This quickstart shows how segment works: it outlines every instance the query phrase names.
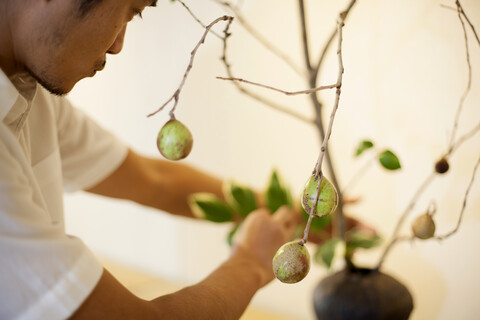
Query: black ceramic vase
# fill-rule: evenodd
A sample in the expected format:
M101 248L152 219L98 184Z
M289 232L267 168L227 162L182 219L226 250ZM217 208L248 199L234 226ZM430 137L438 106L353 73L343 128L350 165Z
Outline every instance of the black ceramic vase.
M413 300L411 294L405 286L392 277L377 270L365 269L345 269L323 279L316 287L313 295L315 312L318 320L402 320L408 319L413 308Z

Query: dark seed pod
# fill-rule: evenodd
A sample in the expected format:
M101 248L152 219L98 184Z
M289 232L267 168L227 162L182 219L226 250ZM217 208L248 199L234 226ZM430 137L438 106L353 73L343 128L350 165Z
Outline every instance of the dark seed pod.
M449 169L449 164L446 158L442 158L436 162L435 167L435 171L440 174L442 174L446 173Z

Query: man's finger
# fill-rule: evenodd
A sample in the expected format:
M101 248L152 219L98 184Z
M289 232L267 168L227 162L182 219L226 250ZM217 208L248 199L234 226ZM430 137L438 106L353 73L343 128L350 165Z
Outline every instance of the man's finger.
M296 224L296 214L294 210L287 206L283 206L277 210L273 216L273 219L281 224L283 227L288 228L294 227Z

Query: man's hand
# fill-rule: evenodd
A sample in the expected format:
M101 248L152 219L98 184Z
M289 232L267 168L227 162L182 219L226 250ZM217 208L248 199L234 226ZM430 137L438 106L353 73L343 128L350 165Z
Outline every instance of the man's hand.
M264 208L258 209L250 214L243 223L234 240L233 257L239 256L251 260L257 268L261 278L261 286L264 286L274 278L272 266L272 260L277 250L285 243L291 240L294 234L299 215L292 209L284 205L272 215L268 210Z

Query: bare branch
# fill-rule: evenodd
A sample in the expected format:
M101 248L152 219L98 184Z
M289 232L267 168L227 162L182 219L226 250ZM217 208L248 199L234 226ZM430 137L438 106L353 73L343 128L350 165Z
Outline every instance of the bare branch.
M284 106L274 102L268 99L249 90L243 86L237 81L233 81L233 83L238 90L248 96L269 107L280 112L287 114L299 120L312 125L313 121L312 120L302 115L295 112ZM229 78L235 79L229 62L227 56L227 41L230 35L228 25L224 32L225 35L223 39L223 55L221 59L226 69Z
M324 60L326 56L326 54L333 40L337 33L337 29L335 27L335 29L330 36L325 45L319 58L317 63L313 67L313 72L312 77L317 78L319 72ZM345 16L344 21L345 21L354 5L356 4L356 0L351 0L350 2L344 11L343 11Z
M466 207L469 194L475 178L477 170L479 166L480 162L480 157L479 157L473 171L471 179L466 190L462 206L457 223L456 227L453 230L446 234L441 236L436 236L435 239L442 240L443 240L451 236L457 232L461 224L464 213Z
M320 192L320 186L323 179L322 165L325 154L327 150L328 142L330 138L336 113L338 109L341 92L341 87L343 80L343 75L344 71L342 55L342 42L343 38L342 34L342 30L344 26L344 13L341 12L337 21L338 45L337 49L338 63L338 71L337 82L338 86L336 89L336 93L334 105L331 112L329 124L324 138L319 156L313 173L318 179L316 193L314 201L309 213L309 217L307 223L304 233L304 237L301 241L302 244L306 243L308 239L308 235L312 219L313 219L319 198Z
M180 2L182 6L183 6L196 22L200 24L203 28L207 28L207 26L197 17L185 3L181 0L174 0ZM215 32L216 31L211 31L212 35L213 34L220 39L222 39L222 36Z
M379 269L383 263L387 255L397 241L399 231L405 220L413 208L415 204L420 197L427 188L433 181L437 174L434 170L424 181L412 198L410 204L409 204L399 220L393 233L391 240L384 251L380 259L376 269ZM468 132L459 138L445 156L451 155L459 148L461 144L473 137L476 133L480 132L480 123ZM463 215L463 211L466 205L466 198L468 195L470 187L473 182L473 176L465 196L464 205L461 212L459 222L456 227L454 231L458 230L459 225L461 221L461 216ZM478 162L474 170L474 176L478 166ZM436 238L442 238L441 236ZM451 234L446 235L450 236Z
M302 35L304 42L303 48L307 66L309 69L309 76L308 83L311 88L317 87L317 81L319 70L324 60L325 54L333 42L335 36L336 36L338 28L335 28L334 32L328 40L324 47L324 49L319 61L315 66L311 63L308 43L308 37L306 27L306 15L303 0L299 0L301 25L302 27ZM326 158L326 163L329 169L331 182L332 182L339 192L339 200L337 210L337 214L334 220L335 227L334 228L338 234L339 237L345 240L346 223L343 211L343 198L338 181L336 176L336 172L330 152L327 152L325 156ZM310 95L316 116L315 122L321 141L325 139L325 134L322 110L323 104L316 93ZM352 0L347 7L342 13L342 20L344 22L356 1ZM346 256L345 256L347 264L351 264L350 259Z
M423 182L415 193L407 207L404 211L396 225L390 241L385 249L382 254L376 268L374 269L380 269L386 257L398 239L398 234L405 220L410 213L417 201L434 179L437 174L433 171Z
M458 0L456 1L457 7L457 12L459 21L460 20L463 32L465 44L466 59L468 70L467 85L460 99L454 121L450 142L449 149L451 149L454 143L456 131L458 130L458 123L460 116L462 110L464 105L464 102L471 89L472 77L472 69L470 59L470 55L469 50L467 33L466 29L465 24L462 18L462 9Z
M356 172L345 185L341 193L344 194L353 187L368 170L372 165L377 158L377 154L373 154L373 156L365 162L361 168L356 171Z
M241 82L249 84L282 93L288 96L291 96L305 94L310 94L321 90L337 88L339 87L339 84L333 84L310 89L298 91L285 91L274 87L251 81L240 78L235 78L217 77L217 79L224 80Z
M238 82L234 82L234 83L238 90L255 100L277 111L291 116L296 119L309 124L313 124L313 120L309 118L291 110L291 109L282 105L278 104L271 100L257 94L256 94L240 85Z
M311 75L312 69L310 57L310 52L308 38L307 30L306 13L304 2L304 0L298 0L300 12L301 24L302 36L302 40L304 55L305 62L309 75Z
M394 244L398 244L400 242L414 242L415 240L415 236L411 236L413 235L409 236L400 236L394 239L392 245ZM375 269L377 270L380 268L378 267Z
M239 23L240 23L250 35L260 43L269 51L276 56L282 60L294 70L297 74L301 76L305 76L305 71L294 62L289 56L274 45L251 25L240 12L240 11L233 6L229 3L225 1L217 0L212 0L218 4L228 8L234 15Z
M199 48L204 42L208 33L213 26L217 23L221 21L228 21L227 29L233 20L233 17L227 16L222 16L213 21L212 23L207 26L205 31L203 35L198 43L192 51L190 61L185 72L182 80L178 88L170 98L158 109L154 112L148 115L147 117L151 117L165 108L165 106L169 104L174 99L174 105L170 112L170 116L173 117L176 106L177 106L180 94L183 87L191 69L192 69L195 56Z
M459 138L457 140L450 148L445 156L447 156L453 153L459 147L465 142L469 140L471 138L477 133L480 132L480 121L477 125L468 132Z
M458 105L448 150L445 156L452 155L459 147L461 145L480 131L480 123L468 132L455 141L455 135L458 128L459 117L463 108L464 102L471 88L472 78L472 69L470 61L470 57L467 32L463 17L468 22L478 42L478 36L473 26L464 12L459 0L456 0L456 9L458 17L462 27L465 42L466 54L466 58L468 69L468 76L467 85L465 90L461 97ZM383 263L386 256L393 246L397 241L399 229L403 224L405 219L410 212L417 200L430 184L433 180L436 174L435 172L432 172L423 183L414 196L399 220L394 231L391 241L387 246L382 255L376 268L379 269ZM475 167L472 179L466 193L463 206L461 211L459 220L455 229L447 235L435 238L440 240L449 236L457 231L463 215L466 204L466 200L478 166L478 162ZM443 5L441 6L450 9L452 8Z
M440 7L451 10L456 11L457 11L457 8L455 7L449 6L451 5L440 4Z
M456 3L457 8L463 16L469 25L474 35L476 40L480 47L480 40L479 36L470 20L467 16L460 3L459 0L457 0Z
M341 91L341 87L343 80L343 75L344 71L342 55L342 46L341 48L343 38L342 35L342 29L344 25L344 16L343 12L342 12L338 21L337 31L338 33L338 46L337 50L338 62L338 71L336 93L335 100L331 115L330 120L325 136L319 157L316 167L317 174L321 169L325 152L327 148L327 144L332 132L333 124L336 112L338 108L340 97Z

